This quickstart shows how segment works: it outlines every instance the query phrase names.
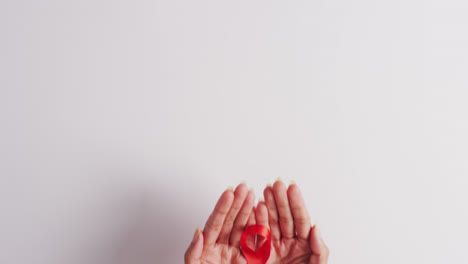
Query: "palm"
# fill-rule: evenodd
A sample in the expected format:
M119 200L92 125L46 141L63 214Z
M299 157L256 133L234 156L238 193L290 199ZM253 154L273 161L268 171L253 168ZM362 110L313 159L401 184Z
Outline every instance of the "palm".
M282 239L284 240L273 242L272 244L272 248L269 260L268 260L267 264L280 263L309 263L312 252L308 241L301 239Z
M243 257L239 248L228 245L218 244L210 248L204 250L200 259L200 264L217 264L221 263L242 264L246 264L245 258Z

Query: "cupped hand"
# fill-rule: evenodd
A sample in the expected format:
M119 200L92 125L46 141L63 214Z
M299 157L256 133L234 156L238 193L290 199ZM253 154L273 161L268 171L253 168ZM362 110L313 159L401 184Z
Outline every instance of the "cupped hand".
M282 181L276 181L273 186L267 186L264 191L265 202L260 202L255 209L256 223L270 227L271 237L271 253L267 264L286 263L292 263L297 264L301 263L316 264L326 264L328 259L329 251L323 240L319 230L317 226L311 227L310 218L303 199L301 192L296 184L291 184L288 189Z
M255 198L253 191L249 191L245 184L240 184L235 190L229 189L224 192L219 199L212 213L207 221L203 231L197 230L191 243L185 254L185 264L206 264L210 263L217 264L223 263L238 264L246 264L246 261L241 252L239 244L242 233L246 226L255 224L254 206Z

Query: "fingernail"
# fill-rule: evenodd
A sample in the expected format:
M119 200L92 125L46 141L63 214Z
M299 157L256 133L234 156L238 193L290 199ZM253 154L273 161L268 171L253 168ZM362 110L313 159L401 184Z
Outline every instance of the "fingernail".
M296 185L296 182L293 180L291 180L290 183L290 185Z
M277 177L275 181L275 182L279 182L282 181L280 177Z
M271 184L267 184L267 188L268 187L272 188L272 185Z
M198 241L199 236L200 232L200 228L197 227L197 228L194 235L192 242L192 243L196 243L194 242Z
M246 184L248 183L244 180L239 183L241 184Z
M233 186L230 186L226 189L232 191L234 190Z

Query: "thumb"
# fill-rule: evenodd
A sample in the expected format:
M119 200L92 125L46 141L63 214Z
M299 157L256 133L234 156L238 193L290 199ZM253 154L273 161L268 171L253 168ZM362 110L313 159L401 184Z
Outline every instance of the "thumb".
M203 235L199 228L197 228L194 235L193 239L186 252L184 257L185 261L186 264L193 264L200 263L200 258L202 254L203 250Z
M311 229L310 236L310 246L314 256L313 257L316 261L312 263L321 264L325 264L327 263L329 254L329 250L324 241L321 233L318 226L314 225Z

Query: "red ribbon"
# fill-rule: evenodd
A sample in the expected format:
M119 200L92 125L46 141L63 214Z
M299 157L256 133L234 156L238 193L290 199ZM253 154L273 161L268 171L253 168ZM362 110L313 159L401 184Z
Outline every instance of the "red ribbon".
M246 259L248 264L265 264L270 257L271 245L271 237L269 229L265 226L261 225L253 225L248 227L243 231L240 242L241 249ZM246 241L250 235L258 235L266 239L261 247L255 251L248 247Z

